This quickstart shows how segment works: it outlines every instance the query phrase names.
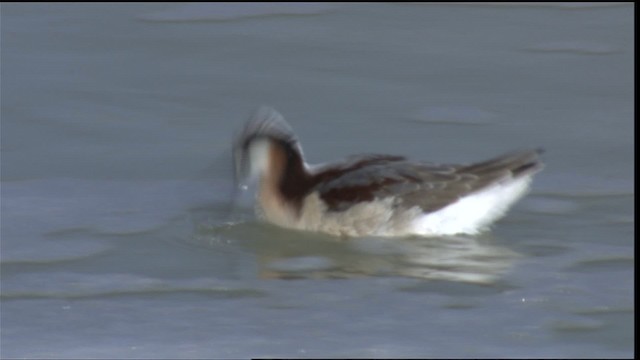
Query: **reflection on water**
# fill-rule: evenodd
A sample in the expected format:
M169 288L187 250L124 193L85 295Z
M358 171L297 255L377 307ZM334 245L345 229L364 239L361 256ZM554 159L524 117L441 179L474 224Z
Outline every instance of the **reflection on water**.
M400 238L364 238L340 240L327 235L282 229L271 225L252 222L243 222L214 226L198 226L193 238L196 245L208 247L235 244L255 256L260 278L289 279L322 278L348 278L360 276L400 276L433 280L442 280L486 284L495 282L509 270L519 255L511 250L494 244L489 237L458 236L454 237L420 238L416 237Z
M454 237L427 239L417 239L408 243L403 254L403 260L397 271L400 275L436 280L443 280L460 281L476 283L491 283L499 279L505 272L509 270L518 255L509 249L492 244L486 239L463 236Z

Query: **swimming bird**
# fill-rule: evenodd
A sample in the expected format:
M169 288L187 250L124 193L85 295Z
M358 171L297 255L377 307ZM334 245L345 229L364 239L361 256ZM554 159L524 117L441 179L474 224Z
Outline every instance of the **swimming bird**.
M236 185L245 190L251 180L258 180L256 208L258 216L268 222L287 228L326 233L340 237L379 236L405 236L409 235L432 236L463 234L476 234L487 229L490 224L504 215L510 206L525 194L533 177L543 166L539 158L540 149L513 152L484 161L468 165L437 164L410 160L403 156L374 154L352 156L335 163L311 166L305 163L301 146L291 127L277 111L270 107L262 106L256 110L233 142L233 151Z

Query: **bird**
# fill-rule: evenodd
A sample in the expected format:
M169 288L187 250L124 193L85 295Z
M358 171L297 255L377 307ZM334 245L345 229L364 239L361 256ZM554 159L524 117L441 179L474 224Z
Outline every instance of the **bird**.
M305 162L301 145L291 126L278 111L268 106L260 106L253 113L242 129L235 136L232 147L236 189L247 190L250 184L256 183L256 214L262 220L285 228L322 233L343 238L370 236L387 237L420 236L476 235L487 230L493 222L504 216L509 208L526 194L533 176L544 167L539 155L544 151L539 148L511 152L488 160L466 165L442 164L411 160L404 156L379 154L354 155L333 163L310 165Z

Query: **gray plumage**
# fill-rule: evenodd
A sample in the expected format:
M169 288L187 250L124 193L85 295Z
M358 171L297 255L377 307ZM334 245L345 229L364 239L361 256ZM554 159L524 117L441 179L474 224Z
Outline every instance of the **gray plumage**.
M329 205L331 210L339 211L349 207L351 203L392 196L397 199L395 205L408 208L418 206L425 212L434 212L456 201L460 198L496 184L534 173L543 167L539 159L540 150L526 150L507 154L482 162L469 165L461 165L433 164L408 160L403 157L380 156L376 157L366 156L358 157L363 160L370 159L366 164L345 169L332 175L332 179L319 183L315 188ZM357 163L358 159L352 156L350 163Z

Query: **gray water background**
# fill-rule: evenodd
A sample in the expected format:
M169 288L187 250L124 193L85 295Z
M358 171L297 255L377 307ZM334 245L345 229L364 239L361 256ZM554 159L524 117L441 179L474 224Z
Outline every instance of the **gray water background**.
M634 349L634 121L634 21L632 4L275 4L1 4L1 128L0 357L9 358L444 357L632 357ZM421 239L356 239L345 243L326 236L285 230L256 222L246 197L230 223L227 210L231 181L229 150L232 135L260 103L275 106L295 128L310 163L330 161L355 153L392 153L435 162L475 162L517 148L544 147L546 168L535 178L531 193L489 232L477 237Z

